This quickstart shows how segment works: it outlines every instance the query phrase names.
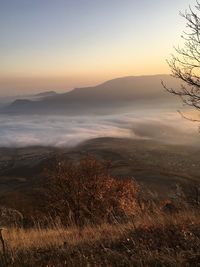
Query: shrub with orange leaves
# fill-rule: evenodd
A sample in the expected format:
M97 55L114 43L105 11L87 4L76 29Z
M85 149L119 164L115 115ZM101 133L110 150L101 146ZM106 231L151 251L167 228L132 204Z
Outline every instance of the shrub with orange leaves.
M132 178L120 179L113 177L109 174L109 169L108 162L100 162L90 156L81 160L77 163L70 162L63 159L54 159L45 170L46 182L48 194L48 210L51 216L58 216L63 224L68 225L73 223L79 226L82 226L88 223L95 223L110 222L114 220L120 220L135 213L137 208L137 200L138 186Z

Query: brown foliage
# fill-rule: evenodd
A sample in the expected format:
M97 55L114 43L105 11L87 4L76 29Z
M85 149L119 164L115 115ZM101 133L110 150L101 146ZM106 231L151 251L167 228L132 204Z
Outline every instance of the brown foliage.
M68 162L62 159L54 159L45 170L45 176L47 177L48 203L48 210L53 217L58 216L61 220L62 223L67 224L75 223L77 225L81 226L87 223L97 223L118 220L135 213L136 207L136 198L138 187L134 180L132 178L124 179L118 179L111 176L108 171L109 167L107 162L98 162L96 159L88 157L83 159L78 163Z

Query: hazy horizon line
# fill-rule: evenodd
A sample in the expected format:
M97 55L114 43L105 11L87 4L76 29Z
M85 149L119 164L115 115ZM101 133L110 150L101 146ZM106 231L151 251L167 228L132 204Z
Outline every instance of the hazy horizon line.
M10 88L7 90L6 89L6 85L4 89L2 85L1 87L1 77L0 80L0 91L3 90L6 90L6 93L0 93L0 97L11 97L15 96L34 95L40 93L51 91L55 91L57 93L66 93L75 89L78 88L96 87L109 81L111 81L119 79L135 77L135 78L140 77L144 77L163 76L171 76L171 74L169 73L159 73L155 74L144 74L138 75L140 74L133 75L117 76L112 78L104 79L95 83L96 82L91 82L77 86L68 87L61 89L54 87L49 86L49 87L42 89L42 85L40 90L40 88L31 89L25 88L22 89ZM19 79L25 80L30 79L33 79L30 77L16 77L17 81ZM16 92L11 93L12 90L15 90ZM62 76L61 79L64 79L64 76ZM34 81L37 81L37 78L35 78ZM28 90L28 92L24 92L27 90ZM34 89L34 92L30 92L33 91Z

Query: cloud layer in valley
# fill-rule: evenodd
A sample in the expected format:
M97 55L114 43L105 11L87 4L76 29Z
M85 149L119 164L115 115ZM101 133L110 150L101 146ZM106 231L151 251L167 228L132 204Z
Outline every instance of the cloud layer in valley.
M188 121L180 117L179 113L166 112L156 111L146 111L103 116L83 116L79 117L57 116L16 116L0 115L0 146L9 147L17 147L34 145L57 146L73 146L91 138L104 137L116 137L142 139L149 139L171 143L199 143L198 129L197 124Z

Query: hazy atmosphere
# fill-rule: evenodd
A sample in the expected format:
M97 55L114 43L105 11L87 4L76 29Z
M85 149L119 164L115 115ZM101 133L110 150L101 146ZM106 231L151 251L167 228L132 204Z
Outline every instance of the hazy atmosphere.
M161 84L162 79L170 86L179 86L179 82L168 75L152 75L150 76L133 76L114 79L93 87L79 88L73 90L67 93L57 93L53 91L44 92L39 94L26 95L20 99L16 97L6 97L0 98L0 145L7 147L33 146L34 145L64 147L71 147L89 139L101 137L116 137L136 139L144 139L162 142L172 144L189 144L194 145L198 144L198 127L196 123L186 120L176 111L178 109L187 114L190 110L183 106L180 100L172 96L166 92Z
M183 44L181 37L185 26L183 18L178 15L180 11L185 11L188 7L188 1L184 0L170 1L165 2L156 0L152 1L96 1L85 0L81 1L62 0L56 1L50 0L38 1L24 0L8 1L0 0L0 33L1 37L0 48L0 146L15 147L34 145L63 146L73 146L91 138L106 137L117 137L137 139L146 139L168 143L185 143L196 144L198 137L197 124L186 121L176 110L188 113L188 108L183 106L180 99L170 96L163 87L162 82L171 88L179 88L181 84L179 80L169 76L170 68L166 61L171 52L174 45ZM162 73L166 75L157 75Z
M165 61L171 52L173 46L178 44L184 27L184 20L178 16L180 10L184 11L189 5L187 0L152 1L120 0L98 1L84 0L80 1L64 0L34 0L0 0L0 34L1 38L0 47L0 95L24 94L49 90L65 91L75 87L92 86L110 79L124 76L169 73L169 69Z
M200 67L200 0L41 0L0 0L0 267L156 267L190 267L199 266L200 254Z
M103 137L116 137L151 140L174 144L191 144L195 146L199 144L199 139L197 125L180 118L180 115L176 113L164 112L161 110L153 111L151 115L149 110L141 112L135 112L126 114L122 114L93 117L88 117L84 116L80 117L60 116L24 116L0 116L0 145L7 147L17 147L33 145L42 145L62 147L70 146L70 147L92 138ZM181 124L180 125L177 130L177 124Z

